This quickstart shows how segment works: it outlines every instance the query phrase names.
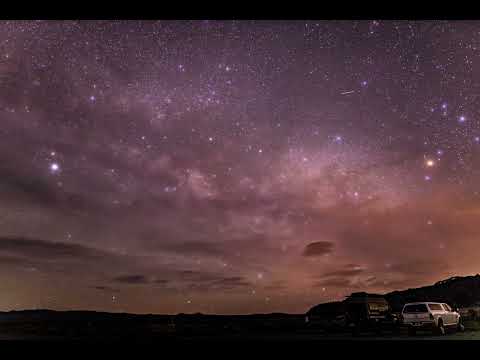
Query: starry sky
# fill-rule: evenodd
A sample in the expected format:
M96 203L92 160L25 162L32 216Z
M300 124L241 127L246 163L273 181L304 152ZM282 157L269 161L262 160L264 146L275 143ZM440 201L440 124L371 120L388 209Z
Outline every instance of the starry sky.
M206 313L303 312L316 303L340 299L354 291L384 292L429 284L447 277L479 273L480 159L480 25L478 21L167 21L0 21L0 310L33 308L76 309L154 313L202 312Z

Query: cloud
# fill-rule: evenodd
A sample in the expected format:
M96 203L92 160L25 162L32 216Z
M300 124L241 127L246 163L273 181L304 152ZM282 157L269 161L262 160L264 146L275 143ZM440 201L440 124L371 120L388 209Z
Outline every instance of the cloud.
M163 285L168 283L171 281L164 279L158 279L154 281L155 284L159 284Z
M238 276L234 276L232 277L226 277L213 282L212 283L213 286L218 287L225 288L223 289L232 288L250 286L251 284L250 282L246 281L244 277Z
M304 250L303 255L306 256L321 256L323 255L332 253L334 244L330 242L325 241L322 241L318 242L314 242L307 245Z
M119 292L119 290L118 289L107 286L93 286L92 288L100 291L111 292Z
M239 276L233 276L231 277L222 277L215 280L206 281L198 282L192 282L187 284L187 288L191 290L204 292L207 291L217 290L218 291L224 291L247 287L252 286L252 284L243 277Z
M135 275L125 275L119 276L113 279L114 282L122 283L127 284L148 284L150 281L146 276L138 274L133 274Z
M55 242L44 240L21 237L0 237L0 252L31 259L58 260L63 260L76 259L80 260L95 259L101 259L112 255L104 251L79 244Z
M362 269L343 269L341 270L333 271L325 273L326 274L321 275L321 277L352 277L363 273L365 271Z
M38 204L47 205L51 205L55 203L57 198L55 190L50 183L41 179L24 174L14 173L3 168L0 168L0 176L2 181L0 185L0 190L6 190L10 196L13 192L18 198L23 196L27 199L33 201Z

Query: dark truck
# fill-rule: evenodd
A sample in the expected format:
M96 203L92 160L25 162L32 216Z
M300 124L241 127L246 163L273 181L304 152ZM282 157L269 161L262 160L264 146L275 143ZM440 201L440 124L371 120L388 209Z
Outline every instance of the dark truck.
M340 331L345 329L346 311L344 302L339 301L334 302L324 303L315 306L309 310L306 314L305 319L306 325L310 328L320 329L328 331Z
M346 326L349 328L353 335L357 335L361 332L366 331L370 332L372 331L378 334L385 330L394 332L398 332L400 329L400 323L398 318L393 314L388 302L383 296L374 294L362 293L353 293L346 299L344 301L346 312Z

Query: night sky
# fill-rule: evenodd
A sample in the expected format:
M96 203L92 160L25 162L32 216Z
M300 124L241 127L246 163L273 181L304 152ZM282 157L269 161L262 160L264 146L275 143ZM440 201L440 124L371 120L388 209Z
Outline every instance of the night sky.
M201 312L206 313L305 312L313 304L340 299L354 291L384 292L429 284L454 275L479 273L480 199L480 23L476 21L350 21L49 21L0 21L0 310L35 308L104 310L143 313Z

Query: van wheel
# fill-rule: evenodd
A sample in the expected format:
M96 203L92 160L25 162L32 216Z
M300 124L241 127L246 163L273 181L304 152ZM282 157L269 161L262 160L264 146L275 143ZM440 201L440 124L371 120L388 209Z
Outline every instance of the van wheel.
M460 322L458 324L457 331L462 332L464 332L465 328L463 324Z
M436 328L438 335L444 336L442 335L445 335L445 329L442 319L439 319L438 321L437 330Z
M416 329L412 327L414 326L410 326L408 329L408 335L411 336L415 336L416 334Z

